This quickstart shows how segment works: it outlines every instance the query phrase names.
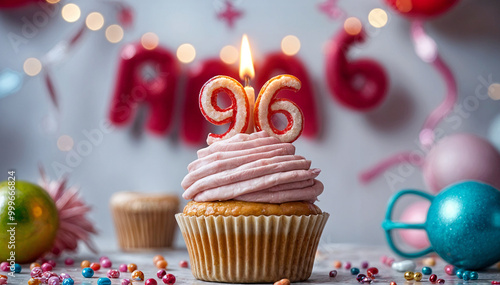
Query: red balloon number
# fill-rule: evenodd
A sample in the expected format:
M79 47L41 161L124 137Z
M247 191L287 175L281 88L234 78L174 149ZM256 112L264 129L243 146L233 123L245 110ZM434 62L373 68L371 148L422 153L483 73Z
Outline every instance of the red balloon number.
M350 47L354 44L364 41L366 34L362 31L355 35L348 34L342 27L340 32L328 46L326 56L326 79L329 88L333 96L341 103L347 107L359 111L366 111L372 109L381 103L386 96L388 81L384 68L378 63L371 59L360 59L353 61L348 61L347 57L347 53Z

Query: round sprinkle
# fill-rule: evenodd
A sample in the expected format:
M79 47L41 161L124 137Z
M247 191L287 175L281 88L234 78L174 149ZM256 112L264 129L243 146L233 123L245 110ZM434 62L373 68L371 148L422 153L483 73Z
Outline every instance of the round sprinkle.
M350 269L350 271L352 275L356 275L359 274L360 270L358 268L354 267Z
M59 277L59 278L61 281L65 279L71 278L71 276L69 274L65 273L61 273Z
M351 268L351 263L350 262L346 262L344 267L347 271L348 270Z
M329 272L329 276L333 278L335 278L336 277L338 273L337 270L333 270Z
M184 260L183 260L179 262L179 266L182 268L188 268L189 266L188 261Z
M110 279L105 277L102 277L98 279L97 284L100 285L111 285L111 281Z
M288 279L282 279L274 283L274 285L290 285L290 280Z
M124 278L126 279L122 279L121 284L122 285L128 285L132 284L130 279Z
M110 268L112 267L112 263L111 260L107 259L103 259L101 262L101 266L104 268Z
M108 269L107 276L109 278L118 278L120 277L120 273L119 271L114 269L110 269L109 271Z
M48 271L52 271L53 270L53 266L51 264L47 263L43 263L41 267L42 271L44 272Z
M342 267L342 263L340 261L336 260L335 262L334 260L333 266L338 269Z
M405 272L404 277L405 279L409 281L409 280L413 280L414 278L414 273L410 271L406 271L408 272Z
M29 285L37 285L41 284L41 280L37 278L30 278L27 283ZM0 284L5 284L7 283L2 283L2 281L0 281ZM3 279L3 278L0 280L5 280L7 279Z
M418 281L422 280L422 273L418 272L415 272L413 278L414 280L418 282Z
M0 263L0 270L5 272L9 272L10 270L9 266L10 267L8 262L4 262ZM31 270L35 267L40 267L42 266L38 263L34 262L30 264L30 270Z
M365 283L370 284L374 281L369 277L365 277L365 279L364 277L360 283Z
M155 279L151 278L150 278L145 281L145 285L157 285L157 281Z
M137 265L133 263L131 263L127 265L128 272L132 272L136 270L137 270Z
M137 281L143 281L144 279L144 274L143 272L139 270L134 270L136 271L133 271L131 275L131 279Z
M425 275L429 275L432 274L432 268L428 267L423 267L422 269L422 273Z
M379 270L375 267L371 267L367 269L367 276L371 278L372 278L376 275L378 274Z
M119 271L122 272L126 272L128 271L127 264L120 264L119 267Z
M167 273L165 269L161 269L157 271L157 277L161 279L162 277L163 279L163 275L164 277Z
M161 255L156 255L153 259L153 264L156 265L157 261L162 260L164 260L164 257Z
M362 263L361 261L361 268L364 269L368 268L369 264L367 261L363 261Z
M439 284L444 284L445 282L445 280L443 279L438 279L437 282Z
M462 275L462 279L465 281L469 281L471 278L470 273L471 275L471 271L464 271Z
M436 262L435 258L433 257L427 257L429 258L425 258L422 260L422 264L426 266L435 266Z
M494 280L490 282L492 283L491 284L495 285L500 284L500 281Z
M94 273L94 270L92 268L88 267L82 270L82 276L86 278L90 278L93 277Z
M99 262L101 262L105 259L110 259L106 256L102 256L99 258Z
M162 279L163 283L168 284L174 284L176 281L176 279L174 275L172 274L166 274Z
M444 270L446 274L451 276L455 274L455 267L452 265L446 265L444 268Z
M462 269L456 269L455 273L457 278L461 279L463 278L463 274L464 270Z
M49 278L47 284L50 285L60 285L60 281L58 277L57 276L53 276Z
M74 285L74 280L71 278L67 278L62 281L62 285Z
M42 271L41 267L35 267L31 270L30 275L30 276L34 278L38 278L42 277L43 269Z
M91 265L90 261L86 260L83 260L80 265L80 266L82 269L85 268L90 267L90 263Z
M437 276L436 274L432 274L429 276L429 280L431 283L435 283L437 280Z
M56 266L56 262L53 260L48 260L47 263L49 263L54 269Z
M158 260L155 265L156 265L156 267L160 269L162 268L166 268L168 265L168 264L166 260Z
M397 285L397 283L393 281L389 284L392 285Z
M470 276L471 280L477 280L479 277L478 272L474 271L471 271Z
M70 266L74 264L74 260L71 258L66 258L64 262L66 266L67 265Z
M16 263L15 263L13 267L10 268L10 271L17 273L20 273L22 269L20 264Z
M98 263L91 263L90 266L94 271L96 271L100 269L101 267L102 266Z
M356 279L359 283L360 282L366 277L368 277L364 274L361 274L361 273L357 275Z

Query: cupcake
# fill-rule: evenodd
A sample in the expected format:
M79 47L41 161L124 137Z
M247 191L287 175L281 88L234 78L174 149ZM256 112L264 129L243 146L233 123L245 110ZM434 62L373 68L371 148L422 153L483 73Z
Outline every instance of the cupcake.
M111 197L110 204L119 245L123 250L150 249L172 247L174 233L176 229L174 215L179 211L179 199L176 195L129 192L118 192Z
M182 182L182 186L185 190L183 197L190 201L182 212L175 216L179 225L189 253L193 275L198 279L206 281L241 283L253 283L274 282L285 277L293 282L304 281L310 277L319 240L329 215L321 211L314 203L323 190L323 185L317 178L320 169L311 168L311 162L301 156L295 155L295 148L290 142L284 142L265 131L248 134L238 134L228 139L216 141L207 147L198 151L198 158L188 166L188 173Z

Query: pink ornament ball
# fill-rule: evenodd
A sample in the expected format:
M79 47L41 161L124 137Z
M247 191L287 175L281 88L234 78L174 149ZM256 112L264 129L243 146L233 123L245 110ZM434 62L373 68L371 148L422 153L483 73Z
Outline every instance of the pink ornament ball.
M43 263L41 267L42 271L44 272L51 271L53 270L53 266L47 262L45 263Z
M409 207L405 209L400 218L401 222L411 224L420 224L425 223L427 216L427 212L430 206L430 201L420 201L410 205ZM404 242L413 247L417 249L423 249L429 247L430 243L425 230L418 230L411 229L407 230L398 230Z
M475 135L462 133L448 136L437 142L432 148L427 155L423 167L423 171L424 179L429 189L436 193L448 186L464 180L473 180L489 184L495 188L500 189L500 154L496 148L488 141Z
M10 267L9 262L1 262L0 265L0 270L4 272L10 272Z
M119 271L122 272L127 272L128 270L127 264L120 264L119 267Z

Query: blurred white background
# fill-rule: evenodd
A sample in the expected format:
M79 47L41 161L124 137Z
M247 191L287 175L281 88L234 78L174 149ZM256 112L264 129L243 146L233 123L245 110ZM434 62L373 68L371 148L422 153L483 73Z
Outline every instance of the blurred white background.
M71 136L75 145L87 139L85 132L97 129L107 118L118 67L119 50L123 44L138 41L145 32L152 32L158 35L161 45L175 52L179 44L190 43L197 49L194 62L181 64L183 77L207 57L217 57L221 48L229 44L238 47L243 33L248 33L254 58L258 63L268 52L279 51L282 37L292 34L301 40L301 49L297 55L306 65L313 83L321 117L322 129L320 137L314 140L301 138L295 143L298 153L313 161L313 166L322 169L319 179L323 181L325 190L317 204L331 215L321 242L356 243L374 245L386 243L380 224L384 216L387 199L397 190L408 188L425 189L421 173L417 168L405 174L405 169L393 169L395 174L405 178L392 186L381 176L368 186L358 182L359 172L399 151L417 149L418 134L426 117L443 99L446 91L443 79L431 66L421 61L414 52L407 19L395 13L381 1L358 0L354 1L340 0L337 5L348 16L358 17L371 32L366 42L358 46L351 55L355 58L370 56L386 68L390 82L388 97L376 110L365 113L348 110L334 100L326 85L324 45L343 25L343 19L330 19L318 9L319 1L234 1L235 8L245 12L232 29L216 18L216 13L224 6L224 1L166 1L127 1L134 9L134 23L118 44L110 43L105 36L105 27L117 22L112 4L95 0L73 0L81 9L81 17L75 24L63 21L60 11L62 6L71 2L63 0L46 23L17 45L11 43L12 33L23 36L23 25L43 9L38 5L16 10L0 10L0 68L23 72L23 62L30 57L40 58L58 42L71 36L79 29L89 13L99 11L106 20L103 28L98 31L89 31L65 60L53 68L52 74L60 105L59 129L49 133L43 123L55 113L42 76L26 77L22 88L16 93L0 99L0 181L9 169L16 169L19 180L39 181L38 164L44 165L49 175L55 179L54 164L65 164L69 153L58 149L57 141L63 135ZM95 239L102 248L117 248L108 204L110 196L116 191L169 192L182 194L180 183L187 171L186 166L196 158L197 147L187 146L178 136L181 108L176 108L173 130L166 136L154 136L144 130L138 135L132 123L109 132L69 173L70 182L79 186L86 202L92 205L91 219L95 222L100 233ZM426 23L427 31L436 41L443 59L448 63L458 82L459 104L468 96L486 95L488 88L482 81L500 82L500 2L496 0L463 0L449 12ZM443 122L439 127L448 133L469 132L487 137L490 124L499 112L500 102L489 99L480 100L477 108L463 117L460 124ZM370 28L367 16L373 8L383 8L389 14L388 23L380 29ZM181 104L185 78L178 83L177 102ZM177 246L185 246L178 235Z

